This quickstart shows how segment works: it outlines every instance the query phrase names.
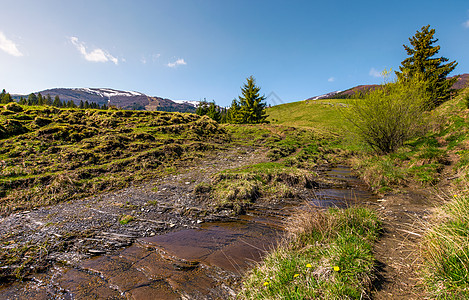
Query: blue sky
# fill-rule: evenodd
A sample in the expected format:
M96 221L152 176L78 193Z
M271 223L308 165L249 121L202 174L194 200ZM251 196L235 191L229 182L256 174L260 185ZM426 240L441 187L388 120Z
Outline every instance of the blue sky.
M344 0L317 1L171 0L162 1L128 0L77 0L73 1L53 0L0 0L2 15L0 25L0 87L12 93L28 93L56 87L103 87L136 91L177 100L214 100L221 105L229 105L240 93L240 88L248 76L253 75L265 96L273 92L280 98L267 100L273 104L303 100L310 97L337 90L344 90L359 84L381 83L379 72L386 68L397 69L406 54L402 46L422 26L429 24L435 29L441 50L439 54L460 63L453 74L469 73L469 4L467 0L356 1Z

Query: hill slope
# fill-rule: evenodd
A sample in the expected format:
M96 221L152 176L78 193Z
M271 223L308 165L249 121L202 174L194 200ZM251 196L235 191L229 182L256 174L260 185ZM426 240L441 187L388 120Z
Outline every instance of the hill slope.
M340 99L349 98L355 94L361 92L363 93L376 88L376 87L380 85L372 84L374 85L359 85L351 88L344 91L337 91L328 93L318 96L312 97L305 100L333 99ZM453 89L460 90L466 88L469 84L469 74L465 73L466 74L457 75L449 78L459 77L452 87Z
M45 106L21 106L15 103L11 103L5 106L0 106L0 184L1 214L17 209L49 204L127 185L130 181L136 181L153 176L159 172L161 167L193 154L193 152L213 149L219 139L223 139L224 132L217 123L207 117L200 117L194 114L136 111L63 109Z
M91 103L92 102L99 104L101 107L103 104L110 105L125 109L160 111L179 112L195 112L195 106L187 102L177 103L169 99L158 97L151 97L139 92L129 91L124 91L106 88L56 88L52 89L49 89L38 92L44 96L49 95L53 98L57 95L63 101L72 101L77 105L79 105L80 101ZM18 99L21 97L27 98L27 95L13 95L13 98Z
M290 126L315 128L338 133L346 129L350 126L348 122L345 122L339 108L346 106L348 100L328 99L330 100L310 100L295 102L274 106L267 109L268 118L267 120L274 124L278 124Z

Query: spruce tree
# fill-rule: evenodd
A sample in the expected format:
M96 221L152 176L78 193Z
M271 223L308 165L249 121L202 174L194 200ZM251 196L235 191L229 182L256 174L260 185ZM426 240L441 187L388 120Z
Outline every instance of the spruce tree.
M44 105L44 100L42 95L40 94L42 93L38 93L37 98L37 105Z
M266 108L265 97L264 95L260 96L259 92L260 88L255 85L255 79L251 75L241 89L242 95L238 97L239 99L239 104L240 108L238 114L234 116L238 123L245 123L249 124L264 123L267 117L266 112Z
M32 105L37 105L37 101L38 101L37 97L34 93L30 93L32 94L29 94L27 101L27 105L31 106Z
M240 114L239 113L240 107L238 101L235 99L233 99L232 102L231 107L227 110L225 120L228 123L232 123L236 124L241 122L242 121L239 117Z
M54 100L52 104L53 106L58 107L62 107L62 103L59 96L57 94L54 98Z
M436 29L430 29L430 24L421 28L421 31L417 31L415 35L409 39L411 46L403 45L409 57L404 60L399 68L400 72L395 71L399 80L417 79L425 82L426 87L429 98L426 104L426 109L432 109L444 102L452 95L451 87L458 78L448 79L446 78L457 66L456 60L448 63L449 59L442 57L436 57L441 47L434 44L439 40L433 37Z
M51 98L50 94L47 94L47 96L45 100L45 105L50 105L48 106L52 105L53 102Z
M204 100L199 102L196 109L196 114L200 116L207 115L208 110L209 106L209 105L206 99L204 97Z
M6 104L12 102L13 102L13 100L10 94L8 93L4 93L0 94L0 103L2 104Z
M212 102L210 102L207 112L207 116L208 116L217 122L220 122L221 118L221 114L220 113L219 108L215 103L213 100Z

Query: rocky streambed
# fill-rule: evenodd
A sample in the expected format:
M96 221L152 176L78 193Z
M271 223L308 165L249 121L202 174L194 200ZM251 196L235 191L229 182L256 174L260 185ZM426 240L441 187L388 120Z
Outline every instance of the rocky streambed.
M242 275L275 245L281 236L284 222L292 214L303 206L314 205L318 206L347 205L357 202L373 201L373 197L350 172L347 167L325 168L317 172L329 182L314 189L304 189L296 199L272 199L268 202L258 201L243 214L238 216L230 209L214 209L207 203L199 201L193 192L196 185L209 180L210 176L221 169L256 163L263 160L263 156L255 149L239 149L228 154L221 153L176 175L169 175L159 180L104 195L13 214L0 220L0 233L5 246L13 249L26 245L37 245L36 259L23 267L32 269L30 274L21 281L5 282L0 289L0 298L5 299L225 299L236 294ZM12 264L3 268L19 267Z

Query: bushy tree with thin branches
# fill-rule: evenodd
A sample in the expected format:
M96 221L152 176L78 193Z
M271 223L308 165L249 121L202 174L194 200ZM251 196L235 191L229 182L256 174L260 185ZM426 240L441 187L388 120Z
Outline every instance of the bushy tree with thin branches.
M421 132L423 128L424 104L428 99L428 95L425 82L416 77L403 81L387 82L370 92L365 94L363 98L354 100L350 103L349 107L344 110L345 116L353 125L359 137L367 144L376 151L382 153L390 153L394 151L406 141Z

